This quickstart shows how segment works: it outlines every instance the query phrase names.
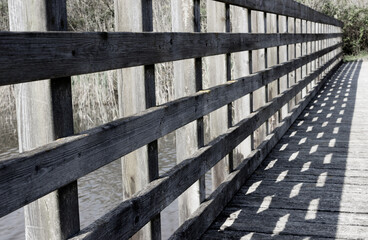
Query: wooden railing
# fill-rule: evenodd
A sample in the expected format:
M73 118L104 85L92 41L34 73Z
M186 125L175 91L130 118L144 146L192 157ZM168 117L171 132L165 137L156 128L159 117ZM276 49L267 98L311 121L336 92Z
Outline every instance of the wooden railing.
M160 238L160 212L194 184L198 184L197 189L189 190L187 198L182 197L180 208L184 213L181 217L182 224L171 238L195 239L201 235L239 188L253 172L321 87L325 79L332 75L341 61L341 22L326 16L294 1L286 0L220 0L207 2L208 33L201 33L200 0L194 0L191 9L180 8L181 0L172 0L178 8L172 11L192 11L192 32L186 32L182 24L172 25L178 32L163 33L147 32L82 33L60 32L0 32L0 85L18 84L51 78L51 100L54 137L59 139L39 147L24 145L20 154L16 157L0 160L0 218L56 190L60 208L48 210L61 212L59 222L52 226L57 233L51 238L96 239L125 239L132 236L151 221L148 233L154 239ZM145 89L138 98L145 98L146 109L126 116L120 119L76 135L72 133L70 76L108 70L125 68L129 71L139 71L130 67L143 66L142 73ZM97 169L147 145L143 159L136 156L124 165L138 165L148 173L142 181L151 182L131 196L116 208L88 227L80 231L79 226L76 180ZM173 69L180 74L173 76L194 91L186 95L185 89L176 89L179 98L156 107L154 64L184 59L195 59L190 62L176 62ZM158 176L157 139L185 126L176 136L191 136L195 146L177 153L181 162L162 176ZM60 17L62 23L60 27L47 26L47 30L65 30L66 20L65 1L55 1L59 4L45 4L48 14ZM117 30L123 21L128 21L127 10L136 8L137 1L117 1L115 10ZM152 1L141 0L142 30L152 32ZM206 199L203 175L213 168L213 185L217 189ZM216 56L207 59L209 82L208 87L203 87L202 57ZM205 144L203 124L208 124L211 141ZM224 14L226 20L220 23L211 14L216 11ZM22 131L26 131L26 117L18 120ZM139 79L124 79L132 91L138 91L130 85ZM185 66L191 66L192 78L187 78ZM124 186L129 188L129 178L123 176ZM13 30L35 30L18 28L14 22ZM240 68L238 76L230 68ZM46 21L56 24L54 19L47 17ZM206 123L202 117L211 114ZM243 155L241 162L235 158ZM126 4L124 8L118 8L122 3ZM243 104L236 103L243 98ZM220 33L216 27L225 31ZM139 176L133 176L135 182Z

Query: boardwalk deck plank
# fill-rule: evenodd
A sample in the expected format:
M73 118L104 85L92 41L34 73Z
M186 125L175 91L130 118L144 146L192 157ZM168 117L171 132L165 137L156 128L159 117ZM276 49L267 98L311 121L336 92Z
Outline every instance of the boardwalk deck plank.
M368 147L368 124L365 118L368 111L368 106L364 96L364 90L368 84L367 80L368 76L368 62L345 63L341 68L337 77L331 79L295 122L252 176L238 192L202 237L204 239L271 239L304 239L309 236L315 239L324 239L329 238L364 239L368 237Z

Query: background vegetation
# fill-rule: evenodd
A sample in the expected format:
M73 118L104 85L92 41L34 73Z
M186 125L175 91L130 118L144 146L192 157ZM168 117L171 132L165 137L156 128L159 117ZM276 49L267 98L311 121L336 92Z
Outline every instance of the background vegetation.
M362 56L362 52L363 53L367 52L368 48L368 0L297 0L300 2L315 9L340 20L344 23L343 34L343 50L346 55L358 55Z

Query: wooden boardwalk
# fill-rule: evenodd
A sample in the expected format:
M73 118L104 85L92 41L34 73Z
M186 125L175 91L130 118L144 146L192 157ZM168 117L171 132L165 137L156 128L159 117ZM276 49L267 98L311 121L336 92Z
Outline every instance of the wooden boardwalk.
M205 236L224 238L232 229L240 236L265 237L265 233L275 234L308 235L308 230L319 236L350 235L341 219L356 222L352 231L360 237L365 229L351 212L365 210L360 205L346 201L354 198L358 203L364 204L354 187L343 187L362 185L363 174L355 163L363 165L361 149L353 149L364 128L353 122L352 113L358 112L356 119L364 123L362 113L353 109L363 105L365 86L359 86L360 95L354 96L357 91L356 78L350 77L359 72L360 64L348 64L343 67L331 90L325 90L299 123L281 142L266 161L267 156L318 92L323 84L340 67L342 56L342 22L312 9L293 0L208 0L204 7L199 0L170 0L171 11L167 11L172 20L170 25L167 17L156 16L153 1L133 0L116 0L114 6L115 32L66 32L68 10L66 0L43 0L31 1L9 0L10 32L0 32L0 86L16 84L18 137L20 154L0 160L0 218L25 206L25 234L28 239L68 239L81 240L110 239L161 239L161 212L178 198L180 224L170 239L199 239L264 159L265 164L241 191ZM73 128L73 95L71 77L116 69L116 80L118 101L119 115L117 119L75 135ZM123 194L121 203L87 226L81 221L77 180L114 161L121 161ZM177 165L160 175L159 139L173 132L175 136ZM211 170L211 195L206 198L205 174ZM163 21L171 29L163 31L154 26L157 21ZM238 218L227 220L229 214L235 214ZM160 63L169 63L168 67L159 67ZM205 21L207 27L206 32L201 24ZM344 175L357 177L344 179ZM314 88L307 88L314 82ZM252 151L252 145L259 146Z
M204 235L203 239L323 239L327 238L342 239L368 239L368 102L367 92L368 84L368 62L345 63L310 104L248 181L235 196Z

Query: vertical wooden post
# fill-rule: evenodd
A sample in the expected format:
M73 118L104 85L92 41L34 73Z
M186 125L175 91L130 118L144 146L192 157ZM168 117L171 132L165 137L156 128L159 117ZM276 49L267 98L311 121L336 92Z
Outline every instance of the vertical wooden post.
M201 58L196 58L195 61L195 75L196 91L200 91L203 90L203 63L202 65L203 59ZM201 0L194 0L194 32L201 32ZM204 147L205 143L204 119L203 117L202 117L198 119L197 120L197 138L198 148ZM201 202L205 200L206 188L204 179L200 180L201 185L200 188L201 193L200 194Z
M300 57L301 55L302 44L301 43L297 43L296 45L295 43L294 57L295 59ZM301 32L301 19L294 19L295 23L294 21L295 26L294 31L295 33L300 34ZM301 67L295 70L295 83L296 83L301 80L301 73L302 69ZM296 105L301 100L302 96L301 92L297 93L295 99Z
M336 38L332 38L330 44L330 46L332 46L336 44ZM335 26L331 26L331 33L335 33ZM335 51L332 51L331 54L331 58L333 58L335 53Z
M175 97L178 98L183 97L196 92L197 86L195 76L195 59L176 61L173 63L174 71L174 79ZM194 1L178 0L171 0L172 24L172 31L177 32L193 32L195 28L194 14L196 9L193 8L199 7L199 0L196 4ZM205 181L204 176L179 197L179 224L181 224L199 207L201 202L205 199ZM198 139L197 134L203 135L203 132L198 134L196 121L184 126L176 131L176 153L178 163L190 157L198 148ZM199 20L197 24L201 24Z
M290 44L288 47L288 60L293 60L295 57L295 44ZM295 33L295 19L290 17L288 17L288 32L291 33ZM289 87L295 84L296 77L295 75L296 71L291 71L288 76ZM293 97L289 102L289 112L295 105L295 99L297 98Z
M317 65L317 69L321 67L322 63L322 58L323 58L322 56L318 58ZM320 34L321 32L321 24L319 23L317 23L317 33ZM322 40L319 40L317 46L318 44L317 49L317 51L321 50L322 42ZM321 75L323 74L320 74L317 79L317 82L319 82L321 78Z
M208 32L226 32L226 17L225 4L217 2L211 0L207 0L207 28ZM226 55L219 55L215 56L206 58L207 62L208 76L209 78L207 87L215 86L226 82ZM209 134L211 140L222 134L227 130L228 123L227 114L228 116L227 105L209 114ZM226 177L229 171L228 160L228 155L212 168L212 185L213 189L217 188L223 181Z
M320 67L323 66L324 62L324 56L325 55L321 56ZM324 49L323 48L324 40L320 40L320 50ZM323 24L321 23L319 24L320 28L320 32L322 35L323 31ZM320 75L320 80L322 80L324 74L323 71Z
M119 113L121 117L132 115L145 109L156 105L155 88L155 70L153 64L148 66L131 68L118 70L118 85L119 107ZM122 158L122 179L124 199L128 199L135 193L140 190L150 182L158 177L158 161L157 140L145 146ZM126 31L130 32L137 31L153 31L152 8L152 0L142 0L138 1L130 0L115 0L115 27L116 31ZM161 239L160 220L159 214L148 224L143 229L133 236L133 239Z
M231 70L231 78L234 79L240 78L249 75L249 52L240 52L231 54L231 64L232 68L227 70ZM230 21L232 26L231 31L235 33L244 33L248 32L248 11L243 8L232 6L230 6ZM250 102L249 95L248 95L233 102L232 109L231 108L232 116L231 122L233 126L246 117L250 112L250 108L249 106ZM239 146L234 149L233 154L233 167L236 168L241 162L251 151L251 140L248 136L248 138L242 142Z
M307 32L307 24L306 20L301 20L301 33L306 34ZM301 48L301 56L305 56L307 53L307 48L308 42L304 42L306 43L302 43ZM301 79L302 79L306 76L307 72L307 68L308 64L306 64L302 67L301 72ZM309 87L309 85L308 85L303 89L302 94L302 99L307 94Z
M247 8L248 18L248 33L253 33L253 23L252 10L248 9ZM249 67L249 74L252 74L253 72L253 55L254 51L250 50L248 53ZM254 112L253 103L253 93L252 91L249 95L249 105L250 113ZM253 132L250 136L250 142L251 140L250 146L251 144L251 150L253 150L255 149L254 142L254 134Z
M325 62L325 56L327 55L323 55L321 59L321 66L323 66ZM321 40L321 50L323 49L325 44L325 40ZM324 33L324 24L321 23L320 28L321 26L321 33ZM321 80L325 74L325 71L322 71L321 76Z
M318 60L317 59L312 61L311 70L313 73L316 69L317 63ZM317 51L317 41L313 41L312 44L312 51L313 53ZM314 34L318 33L316 31L316 23L314 22L312 22L312 33ZM312 86L313 88L316 84L316 80L312 81Z
M265 49L261 49L253 51L252 59L253 65L253 72L257 72L265 69L266 58L265 57ZM257 33L265 33L265 20L263 12L252 11L252 32ZM256 111L265 104L266 96L265 92L267 87L261 87L261 88L253 92L253 110ZM266 128L267 122L258 128L254 133L254 147L256 147L262 142L266 135Z
M267 54L267 67L271 67L276 65L277 63L278 65L278 49L277 47L273 47L268 49ZM278 31L277 20L277 16L274 14L267 14L267 27L266 32L269 33L277 33ZM278 95L279 84L279 80L277 79L272 82L272 83L268 84L268 93L267 91L268 96L267 98L269 102L270 101L275 97ZM277 111L269 120L269 132L272 132L279 122L279 114Z
M282 63L287 61L288 59L288 46L286 45L279 47L279 62ZM279 33L287 33L288 31L287 18L286 16L279 16ZM288 74L280 78L280 92L281 92L285 91L288 87ZM288 106L287 104L281 109L280 116L280 120L284 119L284 118L288 113Z
M231 58L232 54L227 52L226 57L226 79L227 81L231 81L232 77L231 62ZM230 6L229 4L225 4L225 11L226 23L225 21L226 27L226 32L229 33L232 31L232 26L230 16ZM227 122L228 124L228 128L232 127L233 125L233 111L234 103L232 102L228 104L228 109L227 107L228 113L228 118ZM228 169L229 173L233 171L234 169L234 158L233 160L234 154L233 156L234 151L231 151L227 157L228 157Z
M311 26L312 26L310 21L307 21L306 24L306 32L307 34L311 34L312 32ZM312 43L311 41L307 42L306 53L306 54L310 54L312 53L312 49L311 47ZM313 63L309 62L306 66L306 75L309 75L311 72L311 64ZM312 90L312 82L307 86L309 86L307 90L308 93L311 88Z
M326 48L331 46L330 43L331 43L331 39L327 39L326 42ZM330 25L326 25L328 24L324 25L326 26L326 33L330 33ZM326 62L330 60L331 58L331 54L330 51L327 55L326 60ZM327 68L327 73L330 71L332 66L331 66Z
M330 43L330 45L328 46L333 46L335 43L335 38L331 38ZM334 28L336 26L330 26L330 33L335 33ZM334 51L332 51L330 55L331 60L334 56ZM331 69L333 68L332 66Z
M323 25L323 33L328 33L327 24L323 24L322 27ZM323 42L323 48L326 48L328 43L328 39L325 39ZM328 60L328 54L325 54L324 59L323 65L324 64L326 64ZM328 71L328 70L327 68L324 72L323 76L326 76Z
M73 117L71 91L71 81L69 76L65 78L47 80L17 85L17 115L18 125L19 147L20 152L27 151L48 143L58 138L65 137L73 134ZM79 216L78 201L77 182L75 181L33 202L24 208L25 212L25 227L26 239L66 239L79 231ZM10 31L67 31L66 1L48 0L42 0L26 1L20 0L9 0L9 9Z

